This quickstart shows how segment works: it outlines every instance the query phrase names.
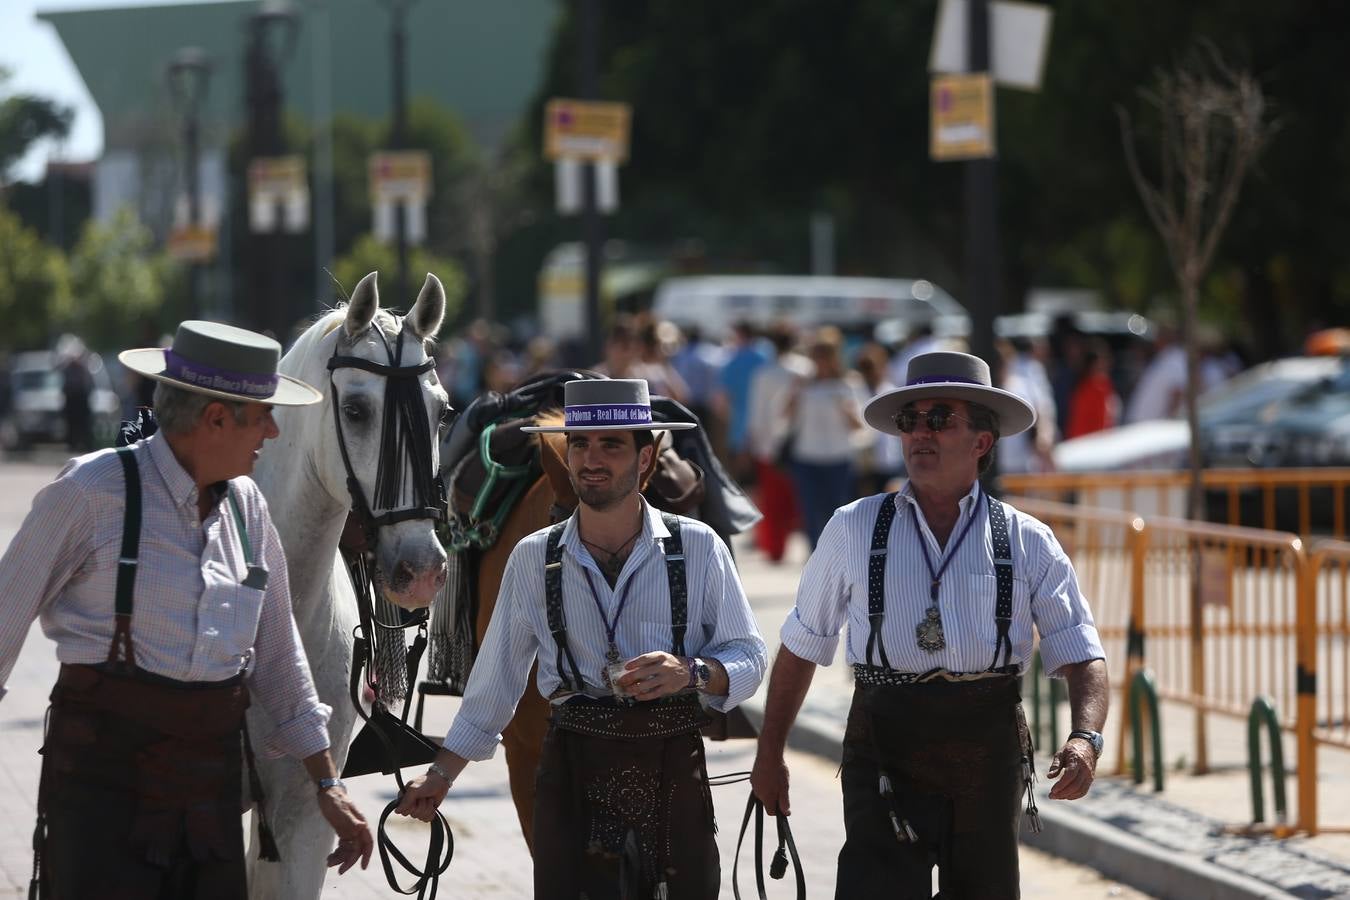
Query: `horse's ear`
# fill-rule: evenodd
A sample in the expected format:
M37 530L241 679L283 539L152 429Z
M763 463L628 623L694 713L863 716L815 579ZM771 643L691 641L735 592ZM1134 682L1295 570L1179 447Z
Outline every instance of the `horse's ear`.
M377 283L378 272L372 271L362 278L353 292L346 313L344 325L346 335L352 339L365 332L372 322L379 307L379 299Z
M443 322L446 303L446 297L442 283L438 277L431 273L427 273L426 279L415 304L405 320L418 338L424 340L435 336Z

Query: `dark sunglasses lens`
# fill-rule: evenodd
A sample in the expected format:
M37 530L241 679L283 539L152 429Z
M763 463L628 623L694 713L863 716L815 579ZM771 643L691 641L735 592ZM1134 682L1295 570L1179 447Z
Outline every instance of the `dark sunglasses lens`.
M929 429L935 432L941 431L948 427L950 423L952 415L952 410L939 406L930 409L927 413L927 422Z
M922 413L916 410L910 409L903 410L896 415L894 420L899 430L903 433L908 434L913 432L922 417L930 431L937 432L944 430L950 425L953 415L953 411L943 406L939 406Z

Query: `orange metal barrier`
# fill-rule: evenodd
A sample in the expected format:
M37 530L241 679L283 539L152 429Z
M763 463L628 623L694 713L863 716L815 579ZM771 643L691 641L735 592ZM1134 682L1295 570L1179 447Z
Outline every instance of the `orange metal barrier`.
M1343 539L1347 533L1347 498L1350 494L1350 468L1305 468L1301 469L1209 469L1202 472L1202 481L1207 493L1207 520L1233 525L1292 531L1306 537L1318 532ZM1083 473L1004 474L999 478L1005 494L1069 502L1097 508L1115 509L1146 516L1184 516L1190 474L1184 471L1115 471Z
M1306 716L1299 666L1309 664L1301 636L1311 629L1308 563L1300 539L1292 534L1160 517L1142 518L1119 512L1029 498L1010 498L1015 506L1050 525L1070 556L1097 620L1110 660L1125 650L1126 668L1118 683L1123 693L1145 659L1156 674L1160 697L1190 705L1195 711L1195 772L1208 771L1207 715L1213 712L1246 719L1253 696L1269 694L1283 715L1280 727L1302 733ZM1308 769L1300 752L1299 828L1316 830L1316 800L1305 795L1316 788L1315 761ZM1122 752L1127 735L1119 735Z
M1302 770L1309 765L1315 773L1319 747L1328 746L1350 749L1350 543L1320 539L1310 550L1305 592L1308 608L1306 616L1311 626L1301 636L1299 742L1300 802L1302 806Z

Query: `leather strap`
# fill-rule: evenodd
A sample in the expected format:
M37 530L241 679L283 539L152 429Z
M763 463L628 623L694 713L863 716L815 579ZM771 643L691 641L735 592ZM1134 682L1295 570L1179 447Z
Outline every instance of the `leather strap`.
M557 649L556 668L564 689L579 692L584 689L584 682L568 644L563 607L562 584L562 552L561 539L567 520L551 525L546 546L545 571L545 597L548 626ZM571 669L570 678L563 666L564 654Z
M740 852L752 815L755 821L755 871L758 900L767 900L763 868L763 822L765 811L763 805L752 791L748 800L738 839L736 853L733 862L733 893L736 900L741 898L738 882L738 867ZM778 837L778 846L770 866L770 878L781 879L785 876L790 853L796 883L796 895L799 900L806 900L805 879L797 849L792 835L787 816L775 815Z
M118 564L115 599L115 627L107 662L122 665L134 670L136 666L133 640L131 634L131 621L134 604L134 587L138 564L139 544L142 519L142 498L138 463L131 447L123 447L116 451L124 472L125 496L122 542Z
M880 666L887 669L891 667L885 652L881 632L885 611L885 570L889 537L895 514L897 492L891 492L884 497L875 520L868 562L868 604L869 634L866 649L866 658L869 665L876 665L872 662L874 645L879 652Z
M995 619L997 631L995 652L988 671L994 671L1011 666L1012 648L1010 634L1012 614L1014 581L1011 548L1006 514L1002 502L989 498L987 504L997 588ZM999 654L1003 653L1003 665L999 664Z
M678 657L685 656L685 635L687 627L687 586L685 564L679 517L670 513L662 512L662 519L669 533L669 537L663 538L667 576L671 607L672 633L673 637L672 654Z

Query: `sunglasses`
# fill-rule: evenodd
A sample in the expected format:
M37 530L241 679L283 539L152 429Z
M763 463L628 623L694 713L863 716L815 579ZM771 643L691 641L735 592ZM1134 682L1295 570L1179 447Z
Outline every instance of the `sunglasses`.
M939 405L931 408L925 412L910 408L903 409L894 416L894 422L901 433L910 434L915 430L921 418L925 421L929 430L933 432L940 432L950 427L953 419L958 419L973 426L973 422L969 419L956 413L948 407Z

